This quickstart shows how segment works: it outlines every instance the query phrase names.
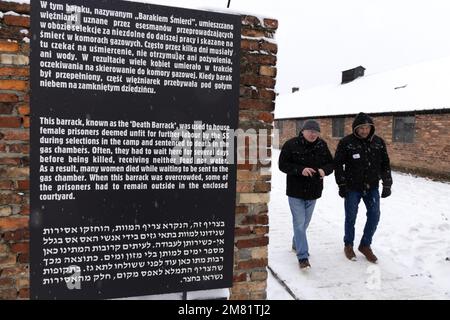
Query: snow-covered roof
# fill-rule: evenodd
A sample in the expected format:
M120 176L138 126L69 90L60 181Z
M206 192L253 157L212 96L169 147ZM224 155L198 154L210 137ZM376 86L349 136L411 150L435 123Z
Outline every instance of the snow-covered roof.
M289 94L277 96L274 119L345 115L356 114L360 112L373 113L398 112L445 109L450 107L450 56L447 57L408 66L389 71L361 77L349 83L317 87Z

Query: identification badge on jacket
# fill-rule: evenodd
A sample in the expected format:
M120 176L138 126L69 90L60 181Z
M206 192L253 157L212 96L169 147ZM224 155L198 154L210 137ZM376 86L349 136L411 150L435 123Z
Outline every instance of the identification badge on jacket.
M360 154L353 154L353 159L360 159Z

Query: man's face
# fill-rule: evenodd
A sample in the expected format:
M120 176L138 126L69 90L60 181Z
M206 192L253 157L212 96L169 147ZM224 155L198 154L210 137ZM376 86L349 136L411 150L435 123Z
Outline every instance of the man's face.
M364 139L368 137L370 133L371 129L371 125L360 125L356 130L356 134L360 137Z
M319 134L320 133L314 130L303 130L303 135L307 141L312 143L313 142L318 138Z

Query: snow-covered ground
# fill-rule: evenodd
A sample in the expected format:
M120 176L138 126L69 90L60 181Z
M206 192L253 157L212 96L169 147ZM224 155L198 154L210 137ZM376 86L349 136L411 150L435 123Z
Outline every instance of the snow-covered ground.
M279 150L273 150L272 181L272 189L269 207L269 266L293 293L297 299L450 299L450 184L393 172L392 196L381 200L381 218L372 245L373 250L379 259L378 265L370 264L356 249L357 261L353 262L346 259L343 252L344 213L343 200L338 195L338 191L333 175L326 177L323 195L318 201L308 231L311 268L305 271L300 270L295 254L291 249L292 229L291 216L285 191L285 174L278 170ZM288 293L269 272L268 289L268 299L293 299ZM365 205L361 202L356 225L355 247L360 239L365 221Z

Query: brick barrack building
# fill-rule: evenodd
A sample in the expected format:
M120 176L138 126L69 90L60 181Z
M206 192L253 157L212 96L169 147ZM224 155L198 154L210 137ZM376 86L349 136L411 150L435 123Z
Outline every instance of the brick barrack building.
M386 141L392 166L398 170L450 180L450 56L373 75L364 76L364 70L362 66L342 72L342 84L314 88L278 97L275 115L275 125L280 131L280 146L288 139L298 134L304 120L314 118L320 123L323 137L333 151L342 137L351 133L353 117L360 112L368 113L373 117L377 134Z

